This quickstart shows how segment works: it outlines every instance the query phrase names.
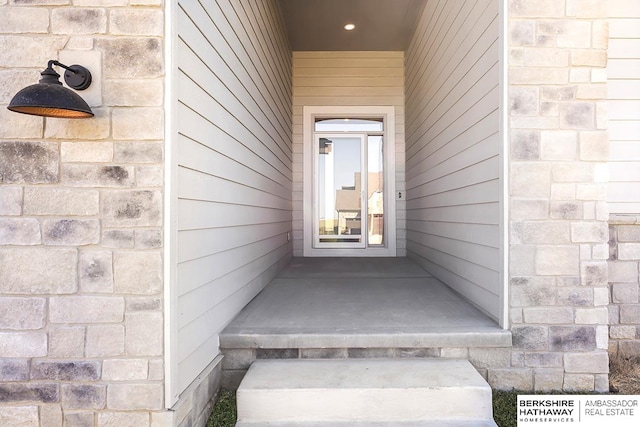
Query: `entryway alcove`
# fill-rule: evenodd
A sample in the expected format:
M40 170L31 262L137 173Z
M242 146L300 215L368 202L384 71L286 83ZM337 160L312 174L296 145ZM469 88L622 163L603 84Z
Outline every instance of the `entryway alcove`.
M230 352L242 353L244 358L303 357L307 354L383 357L463 355L475 346L510 346L505 300L504 153L502 111L502 5L498 0L465 1L371 0L197 2L179 1L175 21L176 33L172 138L169 202L171 209L168 308L168 361L167 398L169 405L224 349L224 368L233 375L245 369ZM334 182L332 191L361 192L359 217L346 201L342 225L322 223L335 239L352 240L366 219L379 229L368 238L371 245L387 252L349 259L325 246L324 259L305 259L305 207L319 190L304 183L311 151L305 149L305 109L322 111L317 119L378 119L380 113L331 116L327 109L387 108L388 113L381 154L393 154L375 191L369 190L369 164L360 185ZM353 19L356 28L350 32L342 28ZM381 136L366 133L359 141Z

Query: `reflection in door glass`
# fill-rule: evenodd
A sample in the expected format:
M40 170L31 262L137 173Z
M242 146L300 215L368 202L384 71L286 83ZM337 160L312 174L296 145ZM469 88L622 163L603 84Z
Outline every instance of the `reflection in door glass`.
M361 139L352 137L340 137L336 138L318 138L318 213L320 242L325 243L349 242L354 243L361 242L362 236L362 205L361 198L362 190L361 167L362 162L361 151Z
M383 136L369 136L368 139L368 196L367 210L368 220L368 245L384 245L384 182L383 159Z

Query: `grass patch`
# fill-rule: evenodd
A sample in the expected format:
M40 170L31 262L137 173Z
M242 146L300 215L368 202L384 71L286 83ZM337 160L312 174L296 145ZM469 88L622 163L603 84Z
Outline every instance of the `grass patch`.
M499 427L516 427L517 423L516 405L518 392L512 391L501 391L493 390L493 407L494 419Z
M640 394L640 357L636 356L629 357L627 356L618 355L610 357L610 374L609 378L610 382L611 390L619 394L625 395Z
M222 390L215 405L213 412L207 423L206 427L233 427L235 424L237 419L236 400L235 392L226 390Z

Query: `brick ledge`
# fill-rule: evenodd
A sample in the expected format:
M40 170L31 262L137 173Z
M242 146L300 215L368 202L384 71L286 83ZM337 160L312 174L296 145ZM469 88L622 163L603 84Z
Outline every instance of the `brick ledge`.
M640 224L640 214L609 214L609 224L616 225L631 225Z

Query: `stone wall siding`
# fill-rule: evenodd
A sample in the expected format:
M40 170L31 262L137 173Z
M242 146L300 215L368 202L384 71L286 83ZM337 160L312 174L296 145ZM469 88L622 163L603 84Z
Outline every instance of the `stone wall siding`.
M164 62L164 14L161 0L28 0L0 0L0 113L0 357L0 425L49 426L172 426L172 414L164 411L163 320L163 230L164 116L163 108ZM93 86L81 94L92 106L95 118L76 120L42 118L10 112L5 108L17 90L37 82L49 59L88 66L93 75Z
M609 306L610 329L609 334L609 351L611 355L620 354L626 356L640 356L640 282L639 277L640 255L640 217L629 215L612 215L610 222L610 242L609 279L611 295L611 302Z
M533 375L533 388L537 389L551 377L563 377L556 383L559 389L608 391L608 215L606 199L608 145L606 95L608 90L606 74L608 35L606 2L577 0L508 0L508 103L510 166L509 274L510 282L510 320L513 337L514 360L520 360L520 367L512 369L513 377Z

